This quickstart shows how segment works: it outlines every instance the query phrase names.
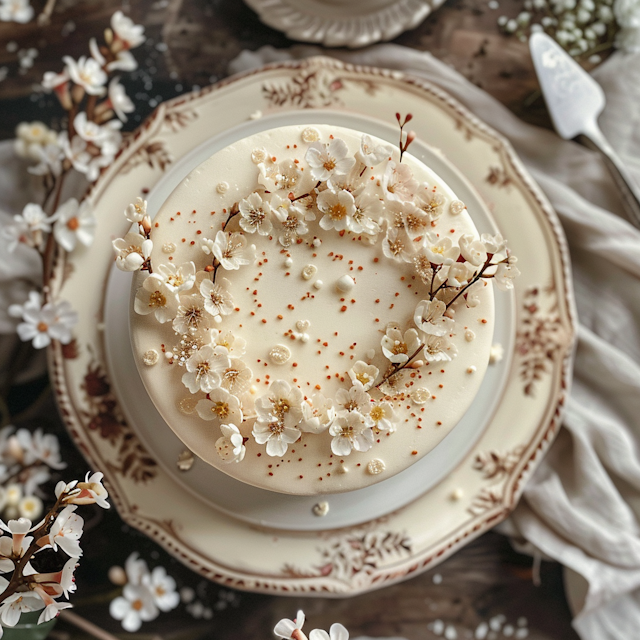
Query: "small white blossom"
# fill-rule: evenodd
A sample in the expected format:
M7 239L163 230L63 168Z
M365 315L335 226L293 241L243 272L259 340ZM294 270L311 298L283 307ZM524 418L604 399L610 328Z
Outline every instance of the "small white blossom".
M14 143L14 150L18 156L24 158L36 161L40 159L40 151L48 145L55 144L57 140L57 133L38 120L33 122L21 122L16 129L16 139Z
M301 177L301 173L297 164L290 160L286 160L279 163L259 163L258 168L259 172L258 181L266 190L272 193L283 190L291 191L296 187Z
M348 390L343 388L339 389L335 395L335 404L338 411L338 415L343 415L348 412L354 412L363 415L367 414L370 410L371 406L371 398L368 393L364 390L364 386L360 381L356 381Z
M49 536L49 543L55 551L59 547L69 556L73 558L78 558L82 555L79 540L82 535L84 520L78 515L74 513L77 508L75 505L69 505L64 508L57 517L51 528Z
M109 610L112 617L117 620L121 621L122 627L129 632L135 632L139 630L143 621L150 621L157 617L159 613L151 592L147 586L127 584L123 589L123 595L114 599L110 604Z
M396 429L395 419L396 421L396 415L392 405L388 402L377 402L372 405L370 412L365 417L365 424L367 427L374 428L380 431L386 431L390 433L394 432Z
M63 504L76 504L80 505L91 504L97 504L101 507L107 509L111 507L107 501L108 497L108 492L102 483L103 475L100 471L92 474L88 471L84 481L66 484L62 481L57 484L55 490L56 497L59 498L65 491L68 495L63 500Z
M400 262L412 262L416 251L415 244L407 234L404 228L389 226L385 237L382 242L382 248L383 254L387 257Z
M172 263L160 264L153 274L159 276L174 292L183 293L190 290L194 285L196 278L196 268L194 263L190 261L177 266Z
M205 311L204 300L201 295L183 295L179 297L179 305L172 325L174 330L180 334L194 333L199 329L205 329L209 327L211 315Z
M377 235L381 230L378 220L384 209L382 201L376 195L363 191L355 196L355 211L347 220L347 226L350 231L354 233L364 233L370 235Z
M18 512L21 517L26 518L33 521L37 519L42 515L43 509L43 504L41 499L34 495L26 495L18 504Z
M244 439L238 428L235 424L221 424L220 426L223 436L218 439L215 444L216 448L218 454L225 463L239 463L244 459L246 452L246 448L244 445Z
M336 138L326 145L318 142L313 143L309 146L305 155L305 159L310 168L312 178L317 181L326 181L334 176L345 175L351 170L355 163L354 157L347 157L349 152L346 144L343 140Z
M270 219L271 206L258 192L254 192L238 203L240 215L239 225L246 233L255 233L256 231L261 235L268 236L272 229L272 223Z
M449 265L456 261L460 254L460 248L448 237L440 238L434 233L430 232L425 235L425 242L421 250L433 265L438 265L442 264Z
M281 245L287 248L299 238L307 234L308 230L305 219L308 214L306 208L301 207L289 206L290 201L286 198L280 198L277 194L272 197L271 204L274 215L280 224L281 232L278 238ZM313 215L314 220L316 215Z
M112 120L103 125L100 125L88 119L85 112L81 111L74 119L74 127L78 135L85 141L94 145L100 149L105 149L107 154L112 154L116 152L121 142L121 137L120 130L122 123L117 120Z
M304 401L301 406L303 415L301 423L298 425L301 431L316 434L320 433L327 429L332 423L336 416L336 412L331 399L325 397L321 394L314 394L310 401Z
M242 424L243 417L238 398L230 393L224 388L218 388L213 390L209 393L207 398L198 401L196 408L197 413L203 420L214 421L218 424L227 423Z
M481 234L481 242L484 244L487 254L491 254L491 263L495 264L507 259L508 255L506 242L500 233L499 233L494 236L487 234Z
M218 231L215 240L204 238L201 241L201 247L203 252L208 255L213 255L219 262L222 267L227 270L236 270L244 265L251 264L255 259L255 253L252 247L247 247L247 241L245 236L240 233L226 233L223 231Z
M270 386L267 394L257 399L255 403L255 409L257 413L257 421L264 423L270 422L274 415L283 420L284 424L288 427L294 427L302 420L302 410L303 394L297 387L290 385L287 381L281 380L276 380Z
M423 236L431 229L431 218L421 209L412 202L406 202L402 203L396 202L391 202L388 207L389 211L395 214L399 214L403 222L405 231L412 241Z
M362 384L365 391L369 390L373 385L379 373L379 369L373 365L358 360L348 372L353 384L354 383L359 382Z
M235 396L240 397L248 390L252 376L252 371L243 361L238 358L231 358L230 363L221 374L221 387L225 389Z
M176 289L168 285L161 276L154 273L148 276L137 290L134 302L134 308L135 312L141 315L146 315L154 313L156 320L160 323L164 323L172 321L176 315L179 303L179 299Z
M418 303L414 312L414 322L419 329L428 335L443 336L451 332L453 328L453 320L443 315L446 310L445 303L437 299L429 301L424 299Z
M327 188L317 196L317 208L324 214L319 223L320 227L325 230L334 229L339 232L347 229L349 220L356 212L355 200L352 194L344 189L336 193Z
M51 620L58 616L60 611L65 609L72 608L72 604L68 602L64 602L50 601L45 607L40 615L38 619L38 625L42 624Z
M126 234L124 238L119 238L111 242L116 256L116 265L120 270L130 272L139 270L150 256L153 246L152 241L137 233L131 232Z
M17 592L7 597L0 606L0 620L5 627L14 627L18 622L22 613L38 610L42 607L42 601L39 596L31 592Z
M363 452L368 451L373 446L374 440L373 430L363 423L362 416L357 412L351 412L344 415L339 415L329 429L329 433L333 436L331 443L331 449L334 455L341 456L346 456L350 454L352 450Z
M33 17L34 11L29 2L29 0L3 0L0 3L0 21L21 23L23 24L29 22Z
M30 292L28 301L23 305L14 304L9 307L9 315L16 317L21 317L23 321L16 328L21 341L27 341L31 340L35 348L43 348L49 345L52 339L57 340L62 344L68 344L72 338L71 329L78 323L78 315L67 301L49 302L42 306L40 294L36 292Z
M472 265L477 267L483 265L487 259L487 251L483 242L470 234L464 234L459 239L459 244L461 256Z
M374 143L373 139L367 134L362 135L360 148L356 155L357 160L368 166L374 166L391 157L392 153L391 149L384 145Z
M37 147L34 151L35 158L37 164L28 168L28 172L32 174L41 176L49 174L55 177L59 177L62 172L62 161L64 158L64 153L62 147L56 142Z
M117 39L123 44L126 49L131 49L137 47L145 42L144 30L144 26L135 24L130 18L124 15L122 11L118 10L111 16L111 27Z
M301 434L299 428L285 426L284 419L275 415L271 415L271 420L268 422L255 421L252 434L258 444L266 444L266 454L272 457L280 457L284 455L288 449L288 445L297 441Z
M208 279L204 279L200 284L199 290L204 299L204 306L206 311L216 319L224 315L228 315L232 313L234 309L233 299L229 291L231 284L227 279L222 278L220 281L215 283Z
M418 191L416 195L415 204L424 214L428 216L430 220L436 220L442 213L445 200L443 196L432 188L423 183Z
M228 367L230 363L226 349L220 347L214 348L208 346L204 346L197 351L186 361L185 366L187 370L182 377L183 384L188 388L191 393L195 393L200 390L206 393L208 393L220 386L222 372Z
M389 200L394 201L400 201L404 202L413 200L419 186L417 180L415 180L409 167L405 164L389 161L382 177L382 185L384 197Z
M155 604L161 611L169 611L175 609L178 605L180 601L180 597L176 589L176 584L174 579L168 575L164 567L158 566L153 569L150 575L148 586Z
M331 625L329 633L320 629L315 629L310 632L309 636L309 640L349 640L349 632L341 623L335 623Z
M448 340L445 336L427 335L423 352L423 356L426 362L442 362L451 361L457 354L457 349L453 343Z
M110 82L108 88L108 97L109 105L116 115L122 122L126 122L127 118L126 114L133 112L135 108L134 104L128 96L124 87L119 81L119 77L114 77Z
M402 364L408 361L409 357L415 353L420 348L420 341L416 329L408 329L404 334L397 328L389 327L381 341L382 350L384 355L394 364Z
M96 60L90 57L81 56L77 61L69 56L64 56L63 60L65 63L65 72L74 83L81 86L88 94L100 96L104 95L105 91L104 86L108 78L107 75Z
M521 274L518 268L508 263L499 263L497 267L496 271L493 277L494 282L498 288L503 291L513 289L513 280Z
M234 335L232 331L227 331L224 333L216 329L210 329L210 336L211 344L214 346L218 345L226 348L233 357L241 357L245 352L247 343L245 339Z
M147 201L140 197L137 197L135 202L128 205L124 213L125 217L128 221L132 223L141 222L147 214Z
M447 285L451 287L458 288L462 287L467 284L472 278L476 271L474 267L467 262L456 262L448 267L447 274Z
M91 203L87 200L83 200L81 204L74 198L70 198L67 202L62 205L57 211L55 215L56 219L53 229L54 236L59 245L69 252L75 248L78 242L85 246L90 246L94 239L97 223L92 210Z

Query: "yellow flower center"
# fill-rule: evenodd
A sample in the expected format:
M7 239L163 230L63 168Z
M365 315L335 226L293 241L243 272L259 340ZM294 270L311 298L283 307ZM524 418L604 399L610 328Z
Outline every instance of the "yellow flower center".
M80 225L79 221L77 217L72 217L67 221L66 225L70 230L74 231L78 229Z
M347 214L345 205L338 203L329 208L329 213L330 217L335 220L340 220L344 218Z
M375 422L377 422L384 418L385 414L384 408L380 406L376 406L371 409L370 414L371 419Z
M149 307L164 307L166 304L166 298L160 291L156 291L151 294L149 300Z
M407 344L399 341L396 341L396 342L391 350L394 355L403 354L407 354L408 350Z
M333 158L329 158L323 165L323 166L327 171L331 171L335 169L336 165L336 163L334 159Z
M221 418L224 418L228 416L230 412L229 406L226 402L219 401L214 403L214 404L211 408L211 412L217 415Z

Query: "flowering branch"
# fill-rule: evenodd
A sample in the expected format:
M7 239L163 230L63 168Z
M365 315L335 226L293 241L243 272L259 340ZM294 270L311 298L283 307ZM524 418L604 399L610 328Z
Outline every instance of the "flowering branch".
M399 142L400 158L400 162L402 162L403 155L407 150L410 144L415 140L416 136L415 131L409 131L406 135L406 137L403 142L403 130L405 125L413 119L413 117L410 113L405 116L404 120L401 119L400 113L396 113L396 117L398 124L400 127L400 137Z

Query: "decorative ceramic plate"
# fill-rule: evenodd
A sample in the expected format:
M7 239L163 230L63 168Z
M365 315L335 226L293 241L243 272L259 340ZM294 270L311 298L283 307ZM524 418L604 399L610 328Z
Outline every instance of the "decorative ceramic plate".
M378 42L391 40L401 33L417 26L435 9L442 4L445 0L244 0L248 5L256 11L262 22L271 27L284 32L290 39L321 44L330 47L340 47L359 48Z
M431 84L395 72L349 66L323 57L304 61L273 65L161 105L96 183L90 195L98 220L97 240L89 250L80 249L55 265L57 294L82 311L73 346L51 350L51 370L60 408L73 438L95 468L104 471L114 503L125 521L145 532L195 570L218 582L255 591L309 594L355 594L398 581L430 567L504 518L515 505L524 483L556 432L569 381L575 319L565 243L556 217L505 141ZM272 503L221 484L199 460L185 473L176 465L182 447L152 411L143 392L137 395L134 376L122 357L129 349L126 321L126 290L112 273L113 259L109 239L125 234L128 225L121 212L140 192L149 193L150 207L158 207L171 184L229 140L283 122L332 122L332 118L378 135L393 119L398 104L416 116L412 124L419 138L440 151L456 168L424 145L418 151L470 202L477 202L477 223L487 231L493 223L474 193L480 194L520 263L513 304L507 295L498 309L506 358L491 372L482 404L472 410L469 431L460 430L461 442L443 440L444 462L414 471L413 484L424 484L407 497L399 487L386 492L380 506L352 508L355 503L332 503L325 518L313 514L313 504L279 495ZM189 453L180 458L181 468L189 467ZM258 109L265 118L249 120Z

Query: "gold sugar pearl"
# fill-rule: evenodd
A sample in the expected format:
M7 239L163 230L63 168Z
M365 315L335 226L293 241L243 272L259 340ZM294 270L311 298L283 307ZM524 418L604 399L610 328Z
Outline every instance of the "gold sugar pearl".
M158 362L159 358L158 352L154 349L150 349L145 352L142 357L143 363L148 366L154 365Z
M451 202L450 206L450 210L451 214L456 215L458 215L467 208L466 207L465 205L462 201L458 200L455 200Z
M430 399L431 395L428 389L422 387L416 389L411 392L410 396L414 403L419 404L424 404Z
M367 470L369 474L373 475L377 475L381 473L385 470L386 466L384 462L380 459L372 459L367 466Z

